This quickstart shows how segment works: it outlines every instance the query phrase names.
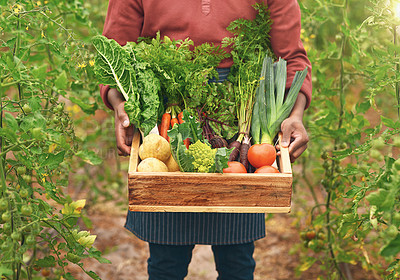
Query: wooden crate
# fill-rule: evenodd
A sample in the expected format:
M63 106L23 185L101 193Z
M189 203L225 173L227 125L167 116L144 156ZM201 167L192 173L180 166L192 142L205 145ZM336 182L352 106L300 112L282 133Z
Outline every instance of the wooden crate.
M281 155L278 159L280 173L262 174L230 174L208 173L166 172L155 173L147 172L137 172L137 166L139 162L138 149L140 142L140 133L135 133L133 139L128 177L129 199L129 207L131 211L154 212L214 212L237 213L290 213L292 186L292 173L288 149L281 149Z

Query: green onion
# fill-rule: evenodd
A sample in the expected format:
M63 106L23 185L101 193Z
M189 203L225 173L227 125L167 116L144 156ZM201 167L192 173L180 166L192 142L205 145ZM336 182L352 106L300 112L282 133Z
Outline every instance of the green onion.
M255 144L264 143L272 144L275 137L280 130L281 124L290 114L295 103L299 92L307 74L307 68L301 71L296 72L291 86L288 93L285 98L287 71L287 64L285 60L281 58L274 64L272 58L267 55L264 59L260 77L260 82L256 92L252 121L251 133Z

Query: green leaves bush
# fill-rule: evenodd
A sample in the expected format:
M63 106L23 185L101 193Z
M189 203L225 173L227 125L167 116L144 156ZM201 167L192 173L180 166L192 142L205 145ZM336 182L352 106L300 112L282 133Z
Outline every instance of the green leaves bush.
M303 254L303 263L298 269L299 274L318 262L324 272L320 279L349 279L349 274L345 272L345 266L357 265L366 271L370 271L384 279L397 279L399 268L398 254L400 250L399 243L400 238L398 217L400 208L400 172L394 163L399 154L398 144L400 127L399 116L399 89L398 55L400 48L397 43L398 32L394 26L400 24L394 15L395 1L346 1L301 1L301 7L303 14L303 39L313 65L314 89L314 98L306 119L311 138L310 148L301 161L302 175L298 181L308 186L314 198L314 205L311 209L311 222L307 227L315 228L326 233L327 238L323 249L307 248L304 252L311 249L319 253L312 257ZM317 193L322 190L323 204Z
M78 218L90 222L81 211L86 202L82 200L74 201L64 192L69 182L70 163L77 157L82 161L100 164L101 160L96 154L83 148L88 145L75 132L74 120L67 106L71 107L73 101L82 111L92 115L98 107L90 95L96 87L91 68L86 66L93 63L91 55L83 40L76 39L83 25L92 32L87 10L82 1L0 1L0 30L1 34L0 47L0 105L1 109L0 128L0 210L1 214L0 239L0 277L7 279L37 279L35 275L47 276L53 279L76 279L64 269L70 263L78 264L92 279L100 279L94 272L85 270L81 261L85 258L95 258L101 262L107 262L93 246L95 236L79 229Z

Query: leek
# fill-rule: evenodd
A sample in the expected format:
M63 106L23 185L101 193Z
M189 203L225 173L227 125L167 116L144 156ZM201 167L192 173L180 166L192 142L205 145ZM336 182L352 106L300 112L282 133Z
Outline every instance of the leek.
M251 132L254 144L266 143L273 144L274 139L280 130L281 124L290 114L296 101L299 92L307 74L307 66L304 70L296 72L292 83L287 95L285 98L287 73L287 62L283 59L279 58L278 62L273 63L272 58L266 55L263 62L260 78L260 82L256 91L255 102L253 112L251 128Z

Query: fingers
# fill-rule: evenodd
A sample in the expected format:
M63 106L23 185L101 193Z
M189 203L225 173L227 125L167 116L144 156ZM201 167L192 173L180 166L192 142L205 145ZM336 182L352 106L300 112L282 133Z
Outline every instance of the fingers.
M309 142L309 138L302 122L303 121L295 120L289 118L285 120L282 124L281 129L283 134L282 136L281 147L285 147L289 146L289 150L290 158L291 162L293 162L305 151L307 147L307 143Z
M125 102L122 102L118 105L117 105L115 109L116 117L117 119L118 117L119 121L123 127L128 128L130 124L128 115L127 114L124 109L124 106Z
M118 154L121 156L128 156L130 153L132 140L134 131L133 126L130 125L128 116L124 109L124 102L115 107L115 126L116 142L118 150Z
M287 119L282 122L281 129L282 133L282 137L280 145L283 147L288 147L290 143L291 136L294 129L294 127L289 123L289 119Z

